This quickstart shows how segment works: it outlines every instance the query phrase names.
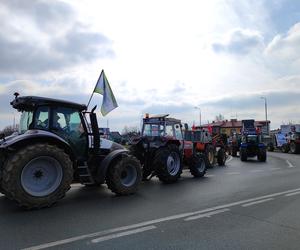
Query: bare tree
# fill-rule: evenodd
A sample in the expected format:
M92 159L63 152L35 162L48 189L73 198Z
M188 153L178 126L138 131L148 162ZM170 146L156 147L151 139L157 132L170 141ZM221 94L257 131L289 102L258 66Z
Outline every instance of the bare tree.
M221 114L220 114L215 117L215 121L224 121L225 119L223 115Z
M3 135L8 136L15 132L17 130L13 127L15 126L10 125L8 126L6 126L2 131L1 129L0 134L5 134Z

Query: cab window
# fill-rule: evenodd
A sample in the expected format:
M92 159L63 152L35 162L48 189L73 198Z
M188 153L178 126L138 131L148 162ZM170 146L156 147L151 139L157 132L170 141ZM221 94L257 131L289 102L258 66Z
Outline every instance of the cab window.
M38 129L49 129L49 108L47 107L45 107L41 106L43 107L38 107L35 113L35 123L34 127Z
M181 128L179 124L177 124L173 127L175 128L175 133L176 139L181 140L183 139Z

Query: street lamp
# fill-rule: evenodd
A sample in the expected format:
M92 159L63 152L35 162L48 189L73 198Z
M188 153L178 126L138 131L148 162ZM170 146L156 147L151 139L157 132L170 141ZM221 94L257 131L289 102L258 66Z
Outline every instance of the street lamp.
M259 98L264 99L265 103L265 116L266 122L267 134L269 134L268 122L267 113L267 98L263 96Z
M199 110L199 123L201 127L201 108L197 106L194 107L194 108Z

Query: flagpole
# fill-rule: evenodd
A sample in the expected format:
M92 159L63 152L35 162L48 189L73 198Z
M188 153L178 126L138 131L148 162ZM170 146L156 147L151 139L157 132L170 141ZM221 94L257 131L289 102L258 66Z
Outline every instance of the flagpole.
M103 68L102 70L97 81L91 96L90 97L90 98L87 105L87 110L88 108L88 107L92 98L96 87L103 72Z

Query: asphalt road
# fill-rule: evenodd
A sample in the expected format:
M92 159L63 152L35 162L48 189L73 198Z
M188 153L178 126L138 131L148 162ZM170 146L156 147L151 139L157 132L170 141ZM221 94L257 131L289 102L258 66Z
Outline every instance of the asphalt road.
M230 159L226 167L216 167L209 170L205 178L195 179L186 170L178 183L170 185L163 185L155 178L148 182L143 183L138 194L127 197L115 197L105 186L98 188L88 188L78 185L73 186L64 199L51 208L33 211L24 211L4 197L0 195L0 249L100 249L282 249L300 249L300 155L294 155L275 152L268 154L267 163L262 163L252 160L244 163L237 158Z

